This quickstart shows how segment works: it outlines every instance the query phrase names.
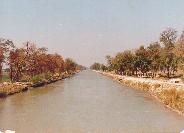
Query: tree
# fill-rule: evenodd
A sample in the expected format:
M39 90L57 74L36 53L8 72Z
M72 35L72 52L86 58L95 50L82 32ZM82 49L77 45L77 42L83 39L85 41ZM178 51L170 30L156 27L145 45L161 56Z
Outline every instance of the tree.
M164 46L164 47L162 51L162 62L164 67L163 67L164 69L167 73L167 77L170 78L171 72L173 69L173 65L175 69L176 67L177 69L177 65L179 65L175 63L179 63L174 60L178 60L175 58L177 58L173 51L173 50L175 46L176 39L177 37L175 29L169 28L167 29L161 33L160 37L160 41ZM174 66L173 64L174 62Z
M10 73L10 77L12 81L21 81L22 79L23 78L27 76L31 78L30 79L34 77L34 76L45 75L46 78L48 76L46 75L52 76L57 73L58 74L60 75L61 74L65 71L65 65L66 67L66 69L71 72L75 70L76 68L76 63L71 59L67 59L65 64L64 60L62 56L56 53L57 54L48 54L47 52L47 48L41 47L43 48L38 48L35 43L26 42L26 44L21 48L17 48L13 50L10 51L9 60Z
M108 67L106 65L102 64L101 65L100 69L103 71L107 71L108 69Z
M112 64L113 68L115 71L117 73L123 75L121 74L125 74L126 67L124 63L125 63L125 59L124 54L123 52L121 52L117 53L117 54L112 60Z
M14 49L14 45L12 41L7 39L0 38L0 80L2 80L2 73L3 63L7 62L6 61L6 57L9 53L9 52L13 47Z
M175 47L174 52L178 57L180 57L181 64L180 68L184 71L184 30L176 43Z
M177 33L175 29L171 28L168 28L162 32L160 36L160 42L164 44L165 49L170 50L172 50L174 47L177 36Z
M113 60L111 56L109 55L107 55L106 58L108 70L111 71L113 69L112 60Z
M148 47L148 53L149 55L148 56L151 62L151 69L153 78L155 75L156 77L156 74L159 70L161 66L161 54L160 56L162 48L161 47L159 43L157 42L153 42L155 43L151 43Z
M75 71L77 66L77 65L71 58L67 58L66 60L65 58L65 70L69 73L71 73Z
M170 78L171 76L171 72L173 72L173 73L177 71L178 65L180 62L180 58L176 56L173 52L168 52L168 51L164 49L161 54L161 59L162 67L161 65L162 70L166 72L167 74L167 78Z
M133 75L135 70L134 68L135 58L134 54L130 51L126 51L122 52L121 53L119 52L112 61L112 65L116 72L122 75L122 74L125 75Z
M4 52L1 46L0 48L0 82L2 79L2 70L4 58L4 53L3 55Z
M10 77L11 81L19 81L23 75L26 71L26 63L25 58L26 56L23 49L18 49L17 47L17 49L10 51L9 61L10 71Z
M101 65L102 64L98 63L95 62L94 64L90 66L90 69L95 70L100 70L101 69Z
M182 58L183 63L184 61L184 31L182 34L177 43L176 48L175 46L177 35L175 29L169 28L168 28L160 34L160 42L156 42L152 43L147 47L142 46L138 49L133 51L125 51L117 53L114 57L108 56L106 56L107 64L108 68L110 71L114 71L119 74L128 75L136 75L137 77L138 73L139 73L144 76L150 76L155 77L158 72L163 72L167 73L167 77L170 78L171 74L174 74L177 70Z
M86 67L82 65L78 65L78 63L76 69L79 70L86 70Z
M142 73L144 77L145 73L146 75L149 70L150 70L151 64L151 60L149 59L148 52L144 47L145 46L141 46L138 50L137 49L135 53L136 57L136 66L138 67L138 71L139 69Z
M123 52L124 60L124 64L123 64L125 67L125 71L126 75L130 75L128 76L133 75L134 75L135 70L136 72L135 65L135 57L133 53L130 51L128 50Z

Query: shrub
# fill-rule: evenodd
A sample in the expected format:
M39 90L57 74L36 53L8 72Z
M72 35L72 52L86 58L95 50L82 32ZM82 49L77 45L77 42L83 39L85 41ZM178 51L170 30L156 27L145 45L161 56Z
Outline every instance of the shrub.
M2 81L5 82L11 81L10 80L10 79L9 75L3 75L2 77Z
M44 74L38 74L40 75L36 75L32 77L32 82L34 83L39 82L44 80L45 78Z
M47 79L47 80L51 78L52 77L52 73L48 72L44 74L45 79Z
M31 80L31 76L27 75L23 75L23 76L20 81L23 82L30 82Z

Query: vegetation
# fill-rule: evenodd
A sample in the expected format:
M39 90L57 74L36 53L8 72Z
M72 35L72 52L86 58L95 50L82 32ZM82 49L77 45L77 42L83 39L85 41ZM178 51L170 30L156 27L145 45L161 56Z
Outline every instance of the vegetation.
M106 56L107 64L106 66L102 64L98 63L94 63L90 68L95 70L112 71L116 72L117 74L133 76L138 76L151 77L153 78L157 76L163 76L169 78L176 76L176 72L178 72L178 70L184 70L183 66L184 60L184 31L181 36L177 40L177 34L176 30L172 28L168 28L160 34L160 38L159 41L150 44L146 47L141 45L138 49L134 50L128 50L121 52L117 53L114 57L109 56Z
M56 74L61 75L66 72L69 74L71 74L78 70L84 69L84 67L80 65L79 66L76 62L69 58L67 59L62 59L64 58L60 55L56 53L57 54L50 54L47 52L47 48L38 48L35 44L30 42L26 42L23 47L19 48L15 47L14 43L12 41L5 39L0 39L0 80L1 82L3 77L3 79L7 79L9 78L12 82L27 81L25 82L32 81L34 82L39 81L44 79L48 79L50 78ZM5 75L6 76L3 76L3 64L7 64L8 68L4 70L5 72L9 74L9 76Z
M178 39L176 29L168 28L160 34L159 41L150 44L146 47L142 46L135 50L129 50L117 53L114 57L106 56L107 63L106 68L108 69L102 69L103 64L98 63L94 63L91 67L91 69L105 71L115 72L116 74L132 76L141 77L146 77L159 78L163 77L168 79L175 77L180 77L184 82L184 74L183 76L184 70L184 31ZM147 80L137 81L139 82L133 81L137 78L133 78L132 80L120 79L116 78L124 84L128 86L137 88L148 92L154 95L162 102L169 107L183 114L184 112L184 91L176 86L171 86L169 83L165 88L161 87L161 83L157 82L157 84L153 84L150 82L144 82ZM116 76L109 74L114 78Z
M166 105L183 113L184 113L184 92L181 90L172 89L168 90L164 90L162 91L158 94L158 98Z
M2 76L2 81L7 82L11 81L10 80L9 75L6 73L5 72Z
M91 68L89 69L100 70L101 68L101 64L99 63L95 63L89 67Z
M3 75L1 74L3 74L2 70L3 66L3 63L7 62L6 61L6 57L9 51L13 48L14 48L14 45L12 41L10 40L8 40L0 38L0 80L2 80Z

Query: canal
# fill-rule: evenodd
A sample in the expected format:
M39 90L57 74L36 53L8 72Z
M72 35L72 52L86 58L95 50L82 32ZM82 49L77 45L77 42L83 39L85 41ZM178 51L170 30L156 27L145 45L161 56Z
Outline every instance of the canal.
M181 116L167 109L160 103L146 93L126 87L109 78L91 71L83 71L70 78L42 87L30 90L26 92L17 94L4 99L0 99L0 130L4 130L9 129L14 130L18 133L138 133L164 133L177 133L184 129L184 117Z

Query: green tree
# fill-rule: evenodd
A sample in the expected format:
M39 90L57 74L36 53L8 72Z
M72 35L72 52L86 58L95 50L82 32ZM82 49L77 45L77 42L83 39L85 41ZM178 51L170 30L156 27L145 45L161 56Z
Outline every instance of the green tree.
M95 70L100 70L101 68L101 64L96 62L90 66L90 69Z
M155 43L151 43L148 47L148 53L149 55L148 56L151 62L151 66L152 76L155 77L157 72L160 70L161 64L161 51L162 49L159 43L157 42L153 42Z
M175 72L179 62L176 55L174 53L175 44L177 36L176 33L177 33L175 29L169 28L167 29L161 33L160 37L160 41L164 46L163 51L162 49L162 54L160 55L162 55L161 59L162 57L163 68L165 72L166 70L167 76L169 79L171 75L171 71L175 70Z
M133 53L130 51L128 50L123 52L124 59L124 63L123 64L125 68L125 74L130 76L135 74L133 73L136 71L135 66L135 57Z
M123 75L121 74L125 74L126 67L125 64L125 60L124 53L122 52L121 52L117 53L117 54L112 60L112 64L113 68L115 71L117 73Z
M2 73L3 63L7 63L6 60L10 50L14 48L14 45L12 41L7 39L1 38L0 39L0 82L2 79Z
M184 30L176 43L175 47L174 52L178 57L180 57L181 64L180 65L180 69L184 71Z
M67 58L66 60L65 58L65 70L69 73L71 73L75 71L77 66L77 65L71 58Z
M147 76L147 72L151 69L151 60L150 60L148 55L150 54L148 53L147 49L144 48L144 46L141 46L138 50L137 49L135 53L136 57L136 65L138 68L137 69L142 72L142 73L144 77L146 73Z
M113 70L113 66L112 62L113 58L109 55L106 56L107 66L108 70L111 71Z
M106 65L102 64L101 65L100 69L103 71L107 71L108 69L108 67Z

